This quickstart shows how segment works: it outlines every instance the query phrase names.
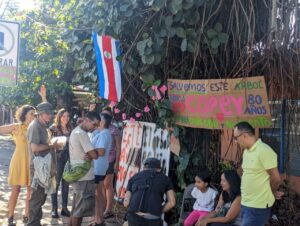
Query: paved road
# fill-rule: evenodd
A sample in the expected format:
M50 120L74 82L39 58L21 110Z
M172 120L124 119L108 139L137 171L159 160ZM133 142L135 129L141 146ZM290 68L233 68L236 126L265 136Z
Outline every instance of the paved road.
M10 160L14 150L14 145L12 141L11 141L9 137L0 136L0 225L6 225L7 219L7 205L10 193L10 188L7 183L7 179L8 171ZM51 204L49 196L43 208L43 217L42 224L47 225L67 225L69 219L64 217L57 219L52 219L50 214L51 212ZM22 212L24 208L24 203L26 190L23 188L20 195L16 208L15 213L15 218L17 222L17 225L24 225L22 222ZM110 219L106 221L107 226L120 226L122 221L123 210L118 205L115 209L119 217ZM85 218L83 225L87 225L94 220L91 218ZM69 204L72 202L70 197ZM68 209L71 209L70 205Z

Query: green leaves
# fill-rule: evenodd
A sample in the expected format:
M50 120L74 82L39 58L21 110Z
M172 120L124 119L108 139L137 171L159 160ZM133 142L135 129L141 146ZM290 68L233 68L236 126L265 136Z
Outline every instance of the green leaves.
M217 34L217 33L218 32L213 29L208 29L207 31L207 35L209 39L213 39Z
M155 59L154 56L155 55L145 55L147 56L143 56L142 59L143 63L148 64L153 64Z
M206 33L207 37L209 40L206 42L212 47L210 48L217 49L220 45L220 44L224 43L225 44L227 43L229 38L228 34L222 32L222 25L220 23L216 23L213 28L208 29Z
M215 49L219 47L220 43L220 42L217 38L213 38L215 39L212 39L210 45L211 43L211 47Z
M187 39L183 39L181 43L181 51L184 52L187 50Z
M153 10L158 11L162 9L165 5L166 4L166 0L154 0L152 7Z
M224 33L219 33L218 36L218 40L222 43L227 43L229 38L228 34Z
M144 55L144 51L146 47L148 40L149 39L144 39L146 40L139 41L137 44L137 49L139 52L139 53L141 56Z
M184 29L185 28L179 27L177 27L176 30L176 35L181 38L185 38L186 37L186 33Z
M182 0L171 0L168 6L168 8L173 15L177 14L182 8Z
M214 30L218 33L220 33L222 30L222 25L220 23L216 23L214 27Z
M167 27L171 27L173 22L173 18L172 15L170 15L164 18L165 24Z
M187 10L193 7L194 5L194 0L184 0L182 6L184 10Z

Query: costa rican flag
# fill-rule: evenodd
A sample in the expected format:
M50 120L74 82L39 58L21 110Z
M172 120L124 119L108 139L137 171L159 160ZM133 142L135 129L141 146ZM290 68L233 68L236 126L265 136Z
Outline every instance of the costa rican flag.
M121 82L121 63L116 58L120 55L119 42L113 38L109 36L103 35L105 36L98 36L96 32L93 32L93 38L94 48L96 56L96 60L98 73L99 95L101 97L109 100L115 102L119 102L121 98L121 89L122 91Z

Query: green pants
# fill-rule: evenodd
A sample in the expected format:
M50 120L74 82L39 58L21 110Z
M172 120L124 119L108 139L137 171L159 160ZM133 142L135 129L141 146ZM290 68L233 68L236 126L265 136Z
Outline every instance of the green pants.
M32 191L29 202L29 219L27 225L28 226L41 226L42 212L42 207L44 204L46 200L47 195L45 193L45 189L42 187L38 185L37 189L32 189Z

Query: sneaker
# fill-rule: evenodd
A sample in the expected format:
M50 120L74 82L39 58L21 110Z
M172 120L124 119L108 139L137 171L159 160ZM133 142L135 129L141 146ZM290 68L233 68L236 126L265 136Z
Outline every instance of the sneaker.
M105 220L106 219L113 218L115 216L113 212L111 211L107 211L108 212L104 212L103 216Z
M51 213L51 217L54 218L59 218L59 216L57 210L58 209L53 209Z
M67 208L63 208L61 211L61 215L66 217L70 217L71 216L70 212Z

